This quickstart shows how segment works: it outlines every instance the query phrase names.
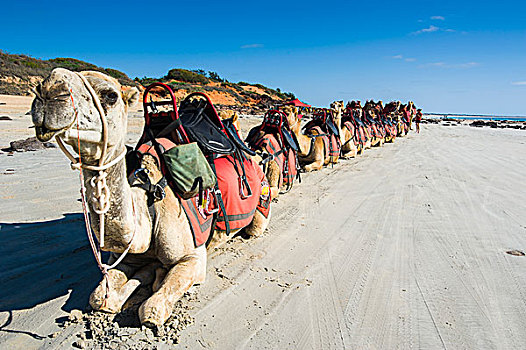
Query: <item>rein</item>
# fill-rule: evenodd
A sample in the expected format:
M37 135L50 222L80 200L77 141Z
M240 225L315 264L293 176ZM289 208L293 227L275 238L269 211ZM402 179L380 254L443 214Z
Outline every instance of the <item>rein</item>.
M66 148L60 134L55 136L59 147L66 156L71 162L71 168L79 171L82 205L86 228L90 246L98 266L106 282L106 288L105 301L109 295L109 282L108 271L114 268L122 261L129 251L137 230L137 222L134 204L132 199L132 208L135 225L131 240L125 250L113 264L109 265L102 262L101 251L104 246L105 220L105 215L108 211L110 206L110 191L107 185L106 179L108 175L107 170L122 161L126 155L126 149L109 162L103 163L107 153L108 139L108 128L107 119L97 94L84 76L77 72L76 75L80 78L90 94L101 119L102 125L102 141L103 145L100 158L97 165L83 164L80 152L80 137L78 111L75 106L72 90L70 88L70 95L75 115L77 130L77 138L79 154L78 160ZM91 208L99 217L99 235L100 233L99 246L95 241L96 238L91 227L91 222L87 207L86 192L83 170L97 171L98 173L89 180L89 184L95 189L95 193L91 199Z

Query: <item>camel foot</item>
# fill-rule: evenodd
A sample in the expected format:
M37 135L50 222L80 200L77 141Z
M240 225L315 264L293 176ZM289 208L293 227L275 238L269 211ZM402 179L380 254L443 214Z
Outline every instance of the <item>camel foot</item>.
M256 237L261 235L266 229L267 228L270 221L271 215L271 209L267 218L266 218L258 211L256 210L254 217L252 221L245 229L245 233L250 236L252 237Z
M303 168L305 172L310 172L315 171L321 169L321 167L316 167L312 164L308 164L310 165L307 165Z
M172 303L168 302L168 300L161 295L157 294L154 294L141 305L139 309L139 317L141 324L147 327L151 327L162 326L167 320L170 316L172 311L173 305Z
M99 284L95 289L90 296L89 303L94 310L102 311L110 313L116 313L120 311L122 306L121 297L120 299L118 291L127 281L127 277L121 270L110 270L108 275L109 281L109 291L107 292L107 287L106 280L103 278ZM109 296L106 299L106 292Z
M279 195L280 191L278 187L271 187L270 190L270 195L272 200L277 198Z

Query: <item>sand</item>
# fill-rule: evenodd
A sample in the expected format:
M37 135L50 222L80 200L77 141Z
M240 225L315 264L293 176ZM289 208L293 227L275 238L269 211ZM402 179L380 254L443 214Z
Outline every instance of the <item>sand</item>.
M178 305L176 320L186 320L186 329L171 333L179 343L177 348L318 349L505 349L522 348L526 334L526 257L507 254L511 250L526 251L526 204L524 200L526 164L526 134L525 130L478 128L461 125L425 124L420 134L413 133L381 148L367 150L365 155L302 177L302 182L273 204L273 218L269 229L262 237L251 239L236 238L210 255L207 283L197 287ZM0 295L0 349L44 349L69 348L74 344L95 346L79 337L87 329L84 324L67 321L72 309L85 309L89 293L100 277L88 247L80 209L78 178L57 148L32 152L0 153L0 256L2 288ZM132 326L121 325L110 346L117 348L173 348L172 342ZM0 146L19 138L32 136L28 117L20 110L6 112L0 104L0 115L10 115L13 121L0 121ZM141 122L139 113L130 118L130 141L137 137ZM243 125L258 123L256 119L242 119Z

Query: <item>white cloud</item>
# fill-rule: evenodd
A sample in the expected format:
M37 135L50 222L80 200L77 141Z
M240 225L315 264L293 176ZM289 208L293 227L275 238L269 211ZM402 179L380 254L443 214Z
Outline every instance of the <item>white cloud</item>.
M431 16L430 18L433 20L440 20L444 21L445 19L445 17L441 16Z
M526 85L526 81L519 81L515 82L512 82L512 85L516 85L518 86L522 85Z
M439 27L432 25L431 24L428 28L424 28L420 30L413 33L414 34L418 34L434 32L439 31L440 29Z
M241 46L242 49L259 48L261 48L265 46L262 44L248 44L246 45Z
M433 62L435 63L430 63L423 66L438 67L444 67L446 66L445 62Z
M397 59L398 61L398 59L402 60L402 59L407 62L413 62L417 60L414 58L407 58L400 54L397 55L391 56L392 59Z
M457 30L449 28L441 28L437 26L433 25L430 25L428 28L424 28L415 32L410 33L416 35L418 34L435 32L441 31L439 32L451 32L449 33L457 32ZM462 32L460 33L464 34L467 32Z
M467 69L475 67L479 65L479 63L475 62L459 63L451 64L441 61L437 62L436 62L424 64L419 66L420 68L429 67L435 67L451 69L455 68L458 69Z
M464 63L454 66L454 68L470 68L475 67L479 65L479 63L475 62L467 62L469 63Z

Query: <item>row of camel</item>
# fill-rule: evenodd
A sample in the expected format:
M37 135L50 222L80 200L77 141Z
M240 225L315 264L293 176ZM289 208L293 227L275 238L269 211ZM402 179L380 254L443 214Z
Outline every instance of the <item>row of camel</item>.
M343 101L334 101L328 109L321 109L310 111L315 119L324 116L332 119L335 128L337 151L332 154L327 150L327 142L324 142L324 137L316 137L322 134L331 133L330 129L310 127L310 124L321 124L315 121L302 126L302 115L298 107L290 106L285 106L278 108L286 117L286 121L298 144L297 155L302 171L307 172L319 170L324 166L338 163L340 158L351 158L362 154L366 149L377 146L381 146L386 142L392 142L398 137L405 136L411 128L411 124L417 113L417 109L411 100L405 105L398 101L390 102L384 106L382 101L375 102L370 100L362 107L360 101L352 101L345 105ZM267 168L266 172L271 188L272 198L276 198L280 191L284 192L282 181L280 181L281 172L276 161L271 161ZM264 136L265 131L260 131L259 139Z
M100 250L111 252L109 262L105 264L95 256L104 278L91 294L89 302L93 309L111 313L119 313L129 298L141 285L151 288L152 295L142 302L138 310L140 322L147 326L161 326L170 317L174 305L191 286L205 282L207 261L207 248L204 244L197 246L190 220L185 213L181 198L170 186L165 186L163 197L153 199L143 186L137 186L138 178L130 178L125 159L126 149L125 145L128 108L139 101L140 93L136 88L123 88L117 80L102 73L93 71L77 72L57 68L37 86L31 112L37 138L41 141L48 141L54 137L80 174L88 231L92 231L98 241ZM369 147L391 141L396 137L406 134L409 128L414 107L411 102L405 107L398 102L383 106L379 103L368 102L363 108L356 102L344 106L343 101L336 101L329 109L320 111L326 117L330 115L340 135L339 144L344 147L327 157L327 144L313 127L313 134L302 132L301 117L296 107L285 107L281 109L298 145L297 156L305 171L312 171L339 160L340 154L344 157L356 156ZM160 185L165 175L157 157L147 153L140 159L140 168L144 170L148 183ZM271 207L266 214L253 208L251 220L244 229L249 236L257 236L264 232L271 218ZM276 197L280 189L279 174L271 163L266 168L271 197ZM215 226L212 230L216 245L229 238ZM258 155L246 161L246 168L253 167L259 169ZM266 180L263 175L260 198L264 198ZM89 240L95 253L96 242ZM67 144L76 156L65 149ZM407 110L409 119L403 120Z

